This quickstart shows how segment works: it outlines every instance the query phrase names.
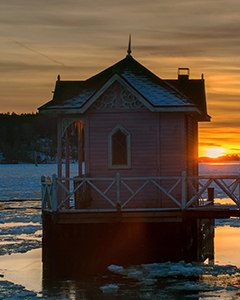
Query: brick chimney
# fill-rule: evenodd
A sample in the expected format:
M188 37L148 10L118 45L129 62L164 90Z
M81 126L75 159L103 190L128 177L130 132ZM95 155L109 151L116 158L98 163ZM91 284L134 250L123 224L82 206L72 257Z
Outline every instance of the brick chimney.
M185 81L187 81L189 78L190 71L189 68L178 68L178 80Z

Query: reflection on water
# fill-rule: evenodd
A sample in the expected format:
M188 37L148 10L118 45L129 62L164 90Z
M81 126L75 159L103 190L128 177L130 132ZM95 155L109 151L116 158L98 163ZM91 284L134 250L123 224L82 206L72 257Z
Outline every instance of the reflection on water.
M215 232L215 262L218 264L233 264L239 267L240 267L240 254L239 256L240 250L240 228L234 228L229 226L226 226L222 227L218 227Z
M225 294L226 297L234 297L239 293L240 271L237 267L240 267L240 228L233 228L229 226L217 227L215 233L215 265L208 264L188 263L165 263L141 265L135 265L128 267L111 265L103 274L96 274L93 276L85 276L84 270L81 271L82 278L77 280L50 280L42 277L41 249L32 250L24 254L14 254L6 256L0 256L0 274L4 275L3 279L25 286L29 290L37 292L39 296L49 299L60 299L65 298L74 300L81 299L89 300L94 299L137 299L186 299L208 299L205 297L219 297ZM69 252L65 255L71 255Z
M42 274L41 249L35 249L23 254L15 254L0 256L0 272L4 277L1 278L1 280L6 280L22 285L28 289L39 293L42 289Z

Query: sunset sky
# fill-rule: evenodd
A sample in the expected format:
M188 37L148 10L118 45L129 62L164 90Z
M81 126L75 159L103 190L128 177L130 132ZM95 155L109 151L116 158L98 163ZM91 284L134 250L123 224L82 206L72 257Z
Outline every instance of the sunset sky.
M190 68L190 79L200 79L203 72L206 83L208 111L212 118L212 122L200 123L199 133L200 155L218 155L235 153L240 155L240 0L234 0L161 0L124 0L120 1L112 0L20 0L0 0L0 104L0 112L4 113L9 112L21 113L36 112L38 107L51 99L57 75L60 74L62 80L83 80L101 71L125 57L127 48L129 32L132 36L132 56L162 79L177 79L177 67Z

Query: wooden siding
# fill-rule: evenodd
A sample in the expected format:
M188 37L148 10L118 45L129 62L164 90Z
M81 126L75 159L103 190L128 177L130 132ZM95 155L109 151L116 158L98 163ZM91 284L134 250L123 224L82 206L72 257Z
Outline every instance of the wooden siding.
M193 117L187 116L183 113L163 113L151 112L145 107L119 83L115 82L98 100L98 103L89 108L84 117L86 121L85 125L86 131L85 146L86 144L86 170L93 178L114 178L116 173L120 173L121 177L134 177L181 176L182 172L185 171L190 174L196 173L196 127ZM129 132L131 136L131 163L130 168L124 169L109 169L108 137L110 132L119 124ZM175 207L175 203L170 199L152 183L148 183L148 186L144 189L125 206L128 207L163 207L169 207L169 201ZM93 207L102 207L111 208L111 204L92 189ZM122 201L125 202L131 195L128 189L122 185L121 196ZM110 198L116 199L116 187L114 186L107 192ZM181 199L180 188L175 188L172 194L175 198ZM167 192L174 184L174 182L161 182ZM135 191L142 185L138 182L131 182L131 189ZM105 191L110 183L97 183L100 190Z
M186 168L187 176L197 176L198 174L198 155L197 126L197 122L192 115L186 115L185 120L185 138L186 164ZM193 192L190 191L189 186L187 189L187 196L191 198L193 196ZM192 184L197 188L196 184Z
M89 160L90 172L92 177L115 177L118 172L124 177L155 176L180 176L185 169L185 149L184 138L185 134L184 125L184 114L178 113L166 113L162 114L149 112L144 109L143 110L121 111L121 113L111 111L111 113L101 110L89 113ZM114 170L108 169L108 134L117 124L121 124L131 135L131 168L126 170ZM130 201L127 207L134 207L136 204L141 207L164 207L169 206L169 201L173 206L176 206L164 193L159 191L151 182L134 199ZM93 198L98 199L100 204L110 208L112 206L106 200L100 197L93 191ZM124 203L132 194L123 186L121 193L121 197ZM172 187L175 182L161 182L167 191ZM181 198L180 188L176 188L172 193L177 199ZM131 182L131 188L135 191L140 187L140 183ZM109 196L116 194L116 190L113 186L109 192ZM103 191L109 186L105 183L98 187ZM94 200L93 205L97 205Z
M158 117L157 113L144 112L132 113L112 113L102 113L89 115L89 151L90 171L94 177L98 177L104 170L104 177L113 176L119 171L122 176L138 176L142 175L144 170L144 176L158 176L156 165L157 167L157 135ZM112 170L108 169L108 135L119 123L131 134L131 170Z
M143 175L148 177L153 176L158 176L157 140L158 140L157 132L158 124L158 114L147 112L144 110L141 112L112 113L114 112L108 113L101 111L89 115L89 154L90 172L92 177L115 177L118 172L120 173L122 177L138 177ZM131 134L131 168L126 170L122 169L115 169L113 170L108 168L108 135L119 123ZM153 207L157 207L157 187L149 185L148 189L144 189L136 198L141 208L145 206L144 202L152 202ZM123 199L127 200L132 195L124 186L121 195ZM131 188L135 190L139 188L139 183L132 182ZM134 199L129 203L128 207L134 206ZM110 193L115 193L114 187L112 188Z
M160 116L160 131L160 149L159 153L160 159L160 176L181 176L181 172L185 170L184 157L185 159L184 150L184 129L183 125L184 119L184 115L180 113L161 113ZM169 199L163 192L160 194L159 207L168 207L170 202L174 207L175 206L173 202L169 201ZM169 181L161 182L161 183L167 191L173 186L174 182ZM181 195L180 188L176 188L172 194L178 199L181 200Z
M164 113L160 115L160 167L161 173L160 171L160 176L180 176L182 171L184 171L184 162L183 164L184 156L183 141L184 137L184 133L182 129L183 114L179 113Z
M185 158L186 164L186 168L187 176L197 176L198 174L197 170L198 156L198 152L197 133L196 120L190 115L186 115L185 120L185 148L186 154Z

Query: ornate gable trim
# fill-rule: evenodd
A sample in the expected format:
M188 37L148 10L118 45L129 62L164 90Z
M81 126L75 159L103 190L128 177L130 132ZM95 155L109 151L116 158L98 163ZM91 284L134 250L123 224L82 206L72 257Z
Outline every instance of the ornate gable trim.
M89 108L96 102L96 107L100 105L101 104L96 101L100 100L100 98L115 81L118 81L132 96L130 97L135 97L137 99L133 101L133 98L132 99L131 101L129 100L128 102L135 102L137 104L132 104L132 106L137 105L137 107L141 106L140 103L142 104L142 107L147 107L150 111L154 111L154 107L144 98L134 89L121 77L117 74L114 74L91 98L88 102L84 104L84 105L81 109L81 113L83 113ZM123 106L126 105L127 91L124 96L125 100L125 104L122 104Z
M90 108L93 109L116 109L117 107L117 101L118 85L116 81L100 96L100 98L95 101L91 106Z
M140 101L139 101L137 97L136 97L129 91L124 87L121 85L120 84L121 89L120 90L120 108L123 109L133 109L142 108L146 106Z
M137 109L145 107L142 103L142 102L137 99L139 98L136 97L120 83L116 80L91 106L90 109L106 110L109 109Z

